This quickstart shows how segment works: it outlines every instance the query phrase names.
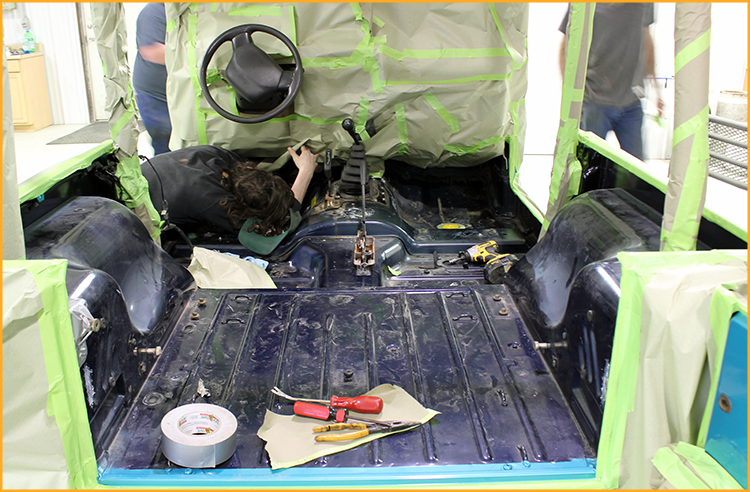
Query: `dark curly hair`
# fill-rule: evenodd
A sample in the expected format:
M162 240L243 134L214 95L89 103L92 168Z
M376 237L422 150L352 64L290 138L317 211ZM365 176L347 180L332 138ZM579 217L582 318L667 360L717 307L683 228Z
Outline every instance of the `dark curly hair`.
M290 186L280 177L265 171L256 169L247 164L237 163L227 172L223 173L221 184L232 194L233 202L227 197L220 202L220 206L228 215L235 226L241 227L248 218L254 217L261 220L255 224L255 232L265 236L274 236L283 232L287 219L288 210L293 204L294 196Z

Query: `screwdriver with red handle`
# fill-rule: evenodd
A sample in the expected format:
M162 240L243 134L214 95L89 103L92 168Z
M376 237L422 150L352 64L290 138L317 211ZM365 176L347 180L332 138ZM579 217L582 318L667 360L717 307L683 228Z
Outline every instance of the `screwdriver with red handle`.
M344 397L332 396L330 400L324 400L297 398L289 396L277 387L274 387L272 392L278 396L297 402L304 402L321 403L329 406L335 409L341 409L354 411L359 413L372 414L377 414L383 411L383 400L379 397L364 395L353 397Z

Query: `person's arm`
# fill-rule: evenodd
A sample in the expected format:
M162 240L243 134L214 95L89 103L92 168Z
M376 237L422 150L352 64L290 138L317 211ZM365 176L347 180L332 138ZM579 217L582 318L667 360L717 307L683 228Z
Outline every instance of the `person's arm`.
M162 65L165 65L165 45L161 43L156 43L152 44L138 47L138 50L141 57L144 60Z
M297 176L291 188L294 195L298 202L302 203L317 165L316 160L319 154L314 154L305 146L301 146L299 156L292 147L288 147L288 151L292 157L299 171Z
M643 34L642 47L645 64L645 70L647 79L651 81L656 92L657 98L657 109L660 117L662 113L664 104L661 95L661 89L655 77L655 59L653 39L650 34L648 27L644 27Z

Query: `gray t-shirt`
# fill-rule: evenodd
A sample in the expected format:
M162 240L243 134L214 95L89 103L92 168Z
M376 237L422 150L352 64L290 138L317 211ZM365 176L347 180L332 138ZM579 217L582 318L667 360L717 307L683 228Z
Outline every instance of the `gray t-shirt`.
M642 87L645 74L645 61L642 56L642 43L644 35L644 29L654 22L654 11L653 4L635 3L597 3L595 8L593 31L588 63L584 100L597 105L622 107L630 105L638 101L638 96L633 92L633 87ZM570 6L559 28L561 32L566 33L570 11Z
M166 102L166 91L167 71L165 66L145 60L137 53L133 69L133 86L136 92L147 94L159 100ZM159 43L164 45L166 33L166 15L163 3L149 3L140 11L136 24L136 45L140 47Z

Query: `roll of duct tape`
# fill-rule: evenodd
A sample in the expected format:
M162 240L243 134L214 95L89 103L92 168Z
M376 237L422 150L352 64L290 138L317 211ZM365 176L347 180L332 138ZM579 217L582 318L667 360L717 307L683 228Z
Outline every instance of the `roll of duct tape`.
M234 415L226 409L215 405L201 403L184 405L173 409L164 416L161 422L161 430L163 435L162 446L162 452L168 460L181 466L193 468L212 468L229 459L236 450L236 439L237 421Z

